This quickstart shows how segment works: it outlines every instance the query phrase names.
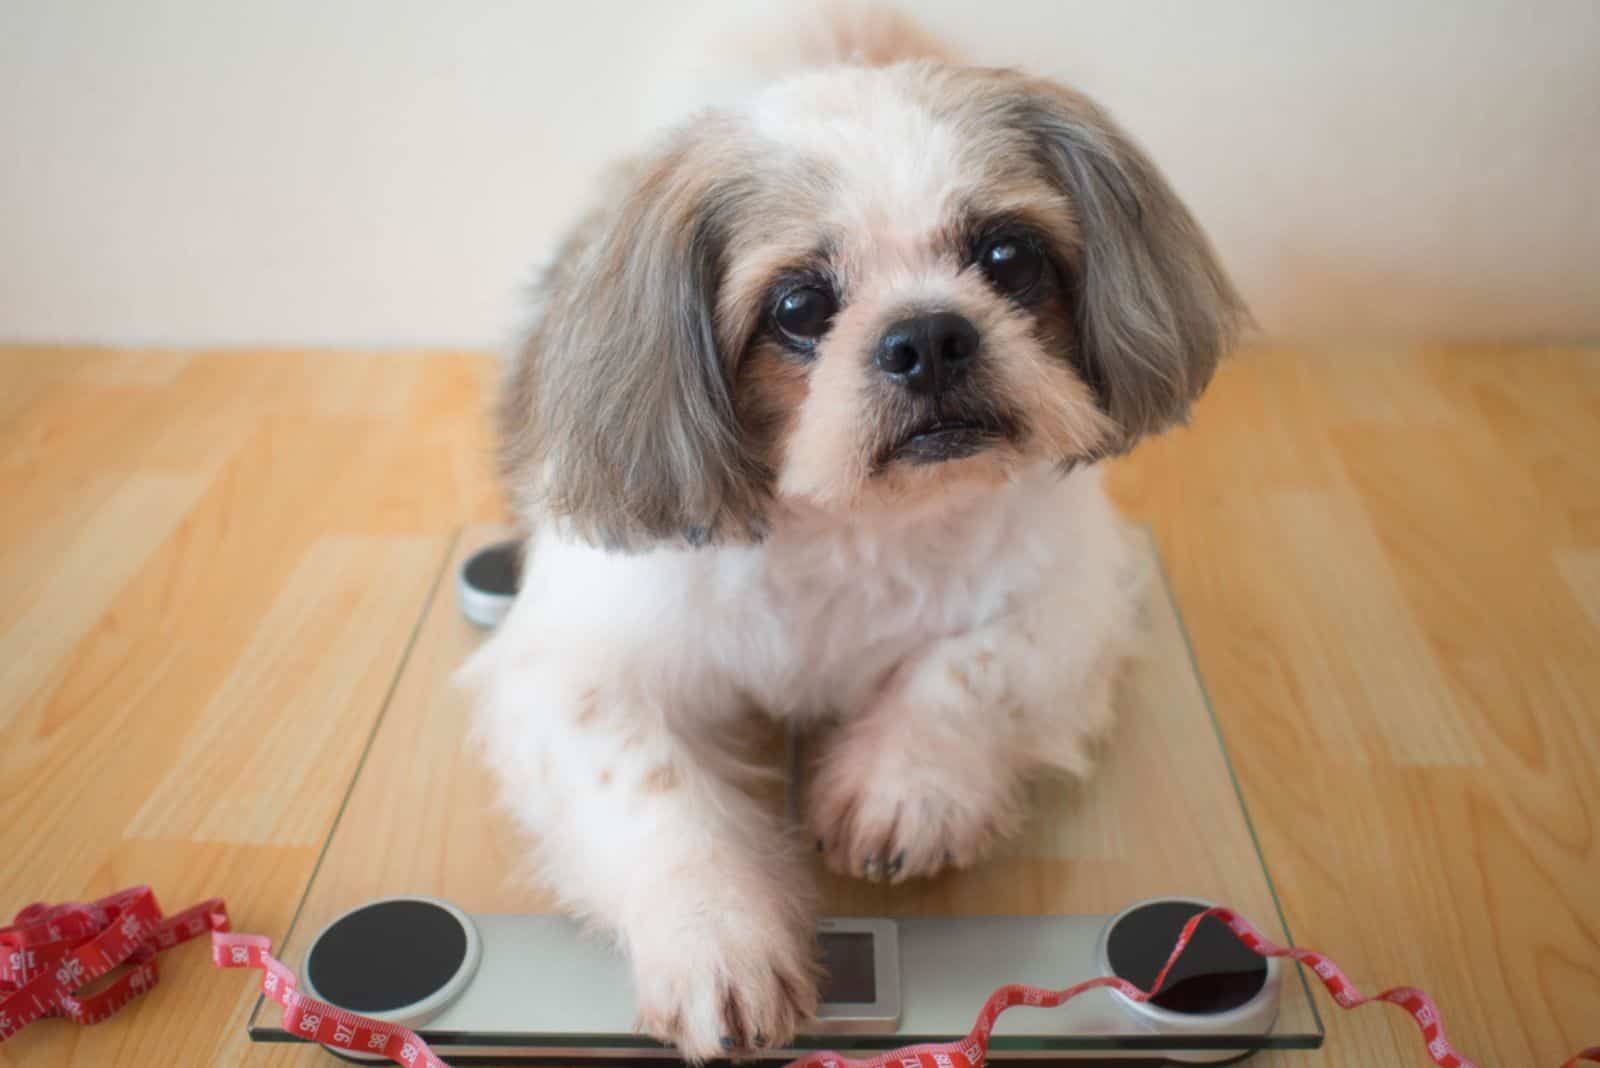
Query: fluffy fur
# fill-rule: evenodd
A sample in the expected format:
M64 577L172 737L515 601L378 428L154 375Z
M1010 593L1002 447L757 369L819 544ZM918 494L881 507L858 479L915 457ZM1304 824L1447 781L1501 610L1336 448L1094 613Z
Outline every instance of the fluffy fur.
M752 769L738 727L754 713L803 723L820 738L803 819L830 867L867 878L901 880L973 863L1018 824L1020 788L1037 773L1087 771L1085 742L1109 721L1111 680L1133 634L1135 566L1095 463L1182 419L1225 348L1241 310L1202 233L1146 156L1097 107L1064 87L1014 71L960 67L922 32L880 16L824 25L797 47L856 56L782 79L738 105L699 114L617 173L613 193L573 231L539 284L539 318L510 368L499 405L503 470L528 533L522 590L510 615L465 672L479 699L478 729L509 806L534 837L537 867L572 909L614 934L632 959L643 1029L698 1059L785 1042L815 1007L811 890L794 832L749 794ZM937 396L918 394L873 362L890 324L938 311L964 316L981 341L965 377ZM832 293L838 307L819 339L797 342L774 322L774 303L801 284ZM1008 293L975 260L996 234L1010 235L1046 261L1039 284Z

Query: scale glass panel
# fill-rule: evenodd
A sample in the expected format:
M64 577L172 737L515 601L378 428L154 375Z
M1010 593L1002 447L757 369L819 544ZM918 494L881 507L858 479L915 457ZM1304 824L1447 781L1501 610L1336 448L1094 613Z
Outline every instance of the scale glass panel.
M1030 820L1023 834L971 869L891 887L836 876L815 865L823 903L818 939L829 976L819 1017L786 1050L764 1051L756 1059L779 1062L820 1047L859 1057L908 1044L964 1037L992 989L1009 981L1059 988L1104 972L1108 958L1143 953L1159 964L1186 912L1162 916L1154 937L1108 944L1109 920L1139 903L1159 899L1227 904L1280 944L1292 943L1151 537L1144 535L1154 577L1144 611L1145 653L1125 672L1114 726L1090 780L1040 783L1032 791ZM470 751L468 703L450 677L485 634L463 618L454 595L454 581L466 559L506 534L487 525L463 530L438 580L278 956L302 977L340 984L327 960L382 961L420 939L415 899L435 899L471 933L459 982L414 1029L448 1062L670 1061L675 1052L633 1032L633 1002L626 964L600 939L582 934L524 874L524 839L494 805L492 778ZM1096 989L1056 1009L1016 1007L999 1018L990 1047L992 1060L1220 1063L1263 1049L1318 1049L1324 1030L1300 966L1274 961L1269 1005L1250 1003L1267 1014L1207 1007L1201 1021L1154 1006L1140 1011L1111 990ZM400 925L370 952L336 942L361 924L330 925L350 912L369 921L392 914ZM252 1040L298 1041L282 1029L277 1006L259 998L247 1024ZM308 970L307 950L326 929L318 966ZM784 760L785 738L772 727L773 759ZM409 898L375 911L372 902ZM317 989L326 1000L365 1010ZM801 765L789 740L790 767ZM771 803L786 804L780 784Z

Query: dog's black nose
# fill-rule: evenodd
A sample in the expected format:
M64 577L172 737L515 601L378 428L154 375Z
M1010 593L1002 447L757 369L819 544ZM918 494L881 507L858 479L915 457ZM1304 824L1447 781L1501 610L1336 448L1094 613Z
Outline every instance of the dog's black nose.
M930 395L945 391L965 373L979 347L979 334L967 318L955 313L943 311L905 319L892 324L880 341L874 361L881 370L898 379L914 392Z

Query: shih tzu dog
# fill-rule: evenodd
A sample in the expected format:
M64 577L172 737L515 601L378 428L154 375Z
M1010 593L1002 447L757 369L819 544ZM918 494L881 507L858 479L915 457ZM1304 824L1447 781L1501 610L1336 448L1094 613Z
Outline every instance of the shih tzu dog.
M1102 488L1097 463L1184 419L1244 314L1202 231L1149 159L1100 108L1071 89L1014 70L961 66L919 30L890 15L829 24L837 59L780 79L733 106L701 112L618 171L600 206L572 230L538 283L537 320L506 374L498 409L504 471L527 535L521 591L508 617L465 671L478 700L477 729L510 809L536 840L535 865L572 910L614 935L631 960L642 1029L697 1060L784 1043L815 1007L813 898L804 851L816 847L835 871L899 882L973 864L1020 823L1022 786L1039 773L1087 771L1086 742L1109 721L1113 677L1134 633L1137 559ZM818 750L806 794L803 836L752 795L739 723L757 714L807 725Z

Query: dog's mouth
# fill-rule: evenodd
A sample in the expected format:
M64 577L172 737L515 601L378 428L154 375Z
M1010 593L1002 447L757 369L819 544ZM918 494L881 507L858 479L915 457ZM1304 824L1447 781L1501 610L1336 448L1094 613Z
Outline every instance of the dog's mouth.
M917 464L932 464L965 458L1006 439L1010 435L1001 423L965 418L935 418L914 426L890 446L881 457L882 464L902 460Z

